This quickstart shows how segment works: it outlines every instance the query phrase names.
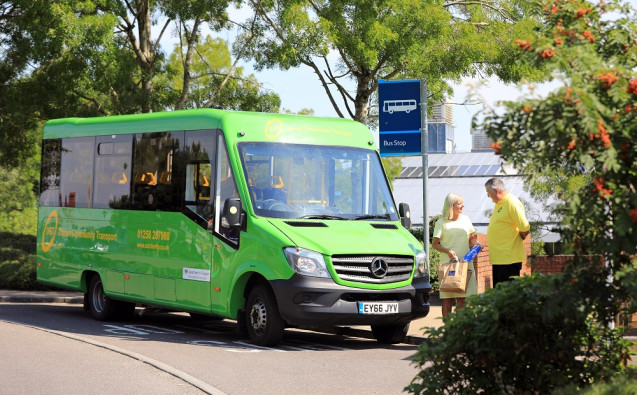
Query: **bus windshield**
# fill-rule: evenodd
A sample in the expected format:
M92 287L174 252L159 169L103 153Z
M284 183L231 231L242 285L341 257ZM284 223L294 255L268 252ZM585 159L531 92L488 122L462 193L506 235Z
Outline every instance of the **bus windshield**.
M398 220L398 215L376 151L346 147L342 147L273 143L239 143L239 150L253 208L257 215L266 217L311 219L360 220Z

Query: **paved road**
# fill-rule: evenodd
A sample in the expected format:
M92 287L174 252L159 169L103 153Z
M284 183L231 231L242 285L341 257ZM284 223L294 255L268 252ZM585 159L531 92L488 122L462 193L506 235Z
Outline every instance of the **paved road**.
M204 386L205 391L172 374L166 369L158 369L141 356L127 355L110 347L104 347L97 343L89 343L60 332L0 321L0 342L3 356L0 360L0 377L2 377L2 393L11 394L52 394L56 393L73 394L132 394L190 394L215 393L216 389L211 386Z
M236 323L228 320L199 324L183 313L159 314L147 313L125 322L101 322L91 319L79 304L59 303L0 303L0 348L4 351L0 366L0 381L9 393L81 393L182 393L277 394L281 393L330 394L350 393L358 391L371 394L399 394L418 372L412 361L418 346L407 344L387 346L370 339L289 329L280 346L268 348L256 346L236 336Z

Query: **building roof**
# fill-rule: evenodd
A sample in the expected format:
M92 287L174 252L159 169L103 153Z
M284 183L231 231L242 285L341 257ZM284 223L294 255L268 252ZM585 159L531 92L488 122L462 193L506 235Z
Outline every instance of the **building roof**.
M514 175L518 173L514 168L504 163L499 156L495 155L493 151L487 152L456 153L450 154L428 154L428 177L448 177L495 176ZM402 161L403 169L399 178L422 178L422 156L403 157Z

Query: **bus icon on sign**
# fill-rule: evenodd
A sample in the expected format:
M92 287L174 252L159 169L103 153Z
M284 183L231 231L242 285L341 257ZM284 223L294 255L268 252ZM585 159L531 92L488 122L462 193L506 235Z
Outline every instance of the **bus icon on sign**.
M383 112L388 112L389 114L393 114L393 112L405 112L408 114L412 110L417 109L417 105L416 100L410 99L406 99L404 100L387 100L383 102Z

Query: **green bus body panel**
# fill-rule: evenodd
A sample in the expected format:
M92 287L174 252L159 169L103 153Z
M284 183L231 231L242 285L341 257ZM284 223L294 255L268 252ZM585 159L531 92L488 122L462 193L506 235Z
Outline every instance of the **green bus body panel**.
M214 262L220 262L219 285L220 291L213 291L220 294L222 298L214 298L220 303L213 302L212 312L226 312L230 317L235 318L236 311L244 307L245 301L243 293L245 285L249 279L254 273L258 273L267 280L288 279L294 274L283 253L283 247L292 245L288 238L265 219L253 217L249 219L247 227L249 232L241 232L240 241L240 247L238 251L215 238L215 246L213 256Z
M85 270L99 273L103 281L106 294L112 297L139 302L233 317L243 301L242 288L235 288L235 283L241 283L241 277L257 272L269 280L289 278L294 273L283 256L282 246L292 244L266 220L258 221L265 229L253 225L251 234L243 233L240 253L217 239L180 213L171 213L113 210L58 208L41 207L39 211L37 251L39 281L85 292L87 284L81 283ZM185 279L184 269L195 274Z
M211 303L210 280L197 277L214 271L212 264L212 236L180 213L169 213L115 210L40 207L38 223L39 227L37 248L38 264L38 278L86 292L86 285L81 282L83 271L94 271L101 274L107 295L137 301L149 301L158 300L185 306L198 310L209 311ZM186 278L185 269L196 274Z
M92 118L71 118L51 120L44 125L43 139L79 137L118 134L140 133L187 130L223 129L229 147L234 147L238 141L261 141L304 144L325 144L366 148L375 150L376 146L368 129L362 124L353 120L280 114L272 114L249 112L236 112L210 109L180 110L179 111Z
M106 295L119 299L189 311L207 313L233 318L245 304L244 290L249 278L257 273L267 280L284 280L295 275L283 252L284 247L297 246L322 253L336 283L346 287L384 290L409 285L411 280L390 284L351 283L338 279L331 266L331 255L392 255L413 256L422 249L421 243L397 222L393 222L397 229L376 229L367 221L324 221L326 228L294 227L279 219L257 217L251 206L237 147L238 143L245 141L345 146L376 150L371 134L365 126L352 120L200 109L148 114L127 115L99 118L71 118L48 121L44 126L43 139L50 139L122 134L190 130L223 130L243 204L247 214L246 230L241 232L239 248L235 248L208 232L181 213L128 210L40 207L38 216L37 273L38 281L86 292L86 274L92 271L101 275Z

